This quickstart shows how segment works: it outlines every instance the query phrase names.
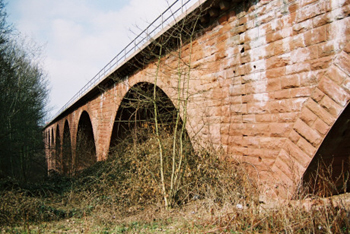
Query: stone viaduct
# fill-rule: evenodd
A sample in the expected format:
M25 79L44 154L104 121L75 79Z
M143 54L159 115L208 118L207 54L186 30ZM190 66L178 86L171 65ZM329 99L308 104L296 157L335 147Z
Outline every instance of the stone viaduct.
M113 136L115 119L123 98L136 85L143 84L160 88L184 116L184 107L179 101L179 92L182 100L186 100L187 131L195 147L207 147L222 151L226 158L243 162L253 168L261 185L266 189L276 193L293 194L304 178L311 174L320 158L328 165L332 165L334 179L349 172L350 134L350 108L347 107L350 99L350 0L218 0L202 0L153 37L124 62L116 66L95 85L62 111L45 126L44 133L47 149L48 169L67 173L75 164L79 128L83 131L91 147L91 163L106 159ZM64 144L70 146L67 153L61 148Z

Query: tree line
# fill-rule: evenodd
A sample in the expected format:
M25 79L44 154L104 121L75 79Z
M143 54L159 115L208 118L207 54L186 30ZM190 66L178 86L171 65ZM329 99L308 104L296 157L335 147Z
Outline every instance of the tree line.
M41 129L44 124L48 94L48 89L46 76L41 67L37 57L38 51L26 47L16 31L7 21L7 15L4 1L0 0L0 178L9 177L24 181L33 177L40 171L45 171L44 143Z

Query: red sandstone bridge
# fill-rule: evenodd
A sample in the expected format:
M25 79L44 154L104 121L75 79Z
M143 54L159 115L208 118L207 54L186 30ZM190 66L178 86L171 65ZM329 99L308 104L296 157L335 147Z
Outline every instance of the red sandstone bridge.
M185 110L179 101L179 92L186 102L187 118L186 129L193 144L221 150L227 157L253 166L258 173L259 184L266 184L265 188L272 191L294 192L303 179L315 170L317 163L321 157L325 164L332 166L332 176L337 179L349 173L350 134L350 109L348 105L350 97L350 0L201 0L173 4L93 78L78 94L73 97L45 127L44 133L47 149L48 169L66 173L76 166L79 160L88 161L90 166L94 162L106 159L115 137L119 135L116 123L125 96L130 94L133 87L159 88L183 115ZM91 146L89 158L79 159L76 150L82 137Z

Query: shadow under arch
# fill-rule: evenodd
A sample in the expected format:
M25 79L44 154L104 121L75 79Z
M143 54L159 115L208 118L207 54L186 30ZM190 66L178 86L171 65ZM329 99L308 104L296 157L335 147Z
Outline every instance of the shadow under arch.
M96 154L96 149L93 131L93 129L91 121L89 114L85 111L83 111L81 115L79 120L77 133L76 140L76 150L75 165L74 169L78 172L93 165L97 161Z
M350 182L349 178L350 174L350 105L348 105L336 121L319 148L309 165L303 176L303 187L308 191L306 192L324 196L328 196L341 193L350 192Z
M124 97L118 109L112 131L109 150L110 154L114 151L116 146L140 143L146 141L150 135L155 134L155 109L154 102L157 107L157 121L161 132L167 131L168 135L173 133L177 114L177 109L169 98L162 89L156 86L156 97L154 101L154 84L147 82L140 82L131 87ZM177 128L181 128L182 123L181 118ZM183 136L189 138L186 130Z
M72 162L72 150L71 141L70 130L68 122L68 120L66 120L64 126L63 136L62 149L62 158L63 174L67 175L71 174Z
M51 145L51 130L50 130L46 132L46 148L50 149Z
M49 175L50 174L54 171L56 170L55 165L55 161L56 161L55 157L55 153L54 136L54 131L52 127L48 132L49 137L48 146L48 161L47 163L49 172L48 170Z
M53 127L50 132L51 138L51 140L49 144L50 144L50 147L53 147L54 143L54 132Z
M60 131L58 123L57 126L56 131L55 144L55 148L53 157L54 159L54 170L58 171L56 172L61 172L62 165L61 164L61 150L62 148L60 136Z

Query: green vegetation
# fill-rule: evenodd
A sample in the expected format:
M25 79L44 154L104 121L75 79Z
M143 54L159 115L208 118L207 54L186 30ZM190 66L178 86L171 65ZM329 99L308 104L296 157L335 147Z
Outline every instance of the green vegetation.
M29 48L24 48L25 43L20 39L16 38L14 31L6 22L6 14L3 0L0 0L0 178L8 176L19 180L24 181L28 178L32 178L41 172L45 172L45 158L43 155L43 145L41 128L45 114L45 107L47 99L47 83L36 57L37 52Z

